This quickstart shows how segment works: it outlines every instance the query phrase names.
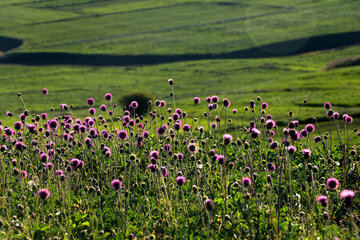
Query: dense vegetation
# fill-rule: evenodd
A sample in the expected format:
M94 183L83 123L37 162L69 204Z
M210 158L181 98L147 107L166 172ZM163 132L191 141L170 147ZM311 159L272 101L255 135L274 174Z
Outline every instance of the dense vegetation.
M357 153L360 132L352 126L353 118L348 114L340 115L330 103L325 103L322 110L330 127L336 129L335 136L322 131L316 121L300 129L298 122L300 112L290 112L284 128L278 127L271 114L272 107L259 97L243 110L239 110L226 98L222 100L217 96L193 99L193 114L198 118L191 118L173 101L157 100L148 104L155 108L143 116L133 115L138 104L135 100L123 109L112 103L113 97L108 92L103 99L87 99L89 116L84 119L75 118L72 107L60 103L61 115L55 116L53 111L36 115L26 110L18 116L7 111L7 117L17 120L12 126L0 125L2 137L0 158L1 162L1 237L45 239L123 239L127 238L192 239L221 239L228 238L251 239L346 238L358 238L359 203L355 197L358 193L360 171ZM245 114L251 115L252 120L238 125L231 135L227 133L230 119L242 119ZM199 112L197 108L202 105L207 106L207 112ZM42 89L44 97L53 94L46 89ZM174 94L174 81L170 79L170 90ZM198 125L201 118L205 118L206 125ZM95 103L101 104L99 108L94 108ZM21 93L17 96L23 101Z

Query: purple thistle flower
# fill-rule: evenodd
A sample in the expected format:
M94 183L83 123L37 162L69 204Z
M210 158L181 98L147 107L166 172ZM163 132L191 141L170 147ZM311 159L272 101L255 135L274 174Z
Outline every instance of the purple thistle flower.
M80 162L80 160L75 158L71 160L70 163L71 167L74 169L75 169L79 166Z
M163 147L166 152L170 152L171 150L171 145L169 144L165 144Z
M206 102L210 103L211 101L211 97L206 97Z
M171 85L175 84L174 83L173 79L168 79L168 83Z
M289 128L293 128L298 127L298 121L291 121L289 124Z
M330 178L326 181L328 182L326 183L329 188L333 190L337 189L339 185L339 181L335 178Z
M160 102L160 107L165 107L166 105L166 101L162 100Z
M98 135L98 133L96 129L95 128L91 128L89 131L89 134L91 138L96 138Z
M351 116L347 115L345 118L345 122L348 124L351 124L353 122L353 118Z
M166 130L164 127L159 127L156 132L157 132L157 134L161 136L165 134Z
M275 121L271 119L270 119L266 121L266 126L268 130L269 130L275 127L276 125Z
M42 113L40 116L42 120L43 118L43 120L47 119L48 115L46 113Z
M101 131L101 135L105 138L108 138L109 136L109 132L108 134L107 129L106 131L105 129Z
M235 114L237 113L237 109L233 109L232 111L234 115Z
M300 132L300 136L303 137L307 137L308 135L308 131L306 129L302 129Z
M11 129L12 128L6 127L5 126L4 131L5 135L10 136L15 134L16 132Z
M111 101L112 99L112 94L111 93L107 93L104 95L104 99L107 101Z
M330 109L327 113L328 118L329 117L333 117L334 113L334 111Z
M25 148L25 144L22 142L16 142L15 144L15 148L20 151L23 151Z
M315 138L314 136L314 141L315 143L319 143L321 140L321 136L316 136Z
M200 102L200 98L198 97L194 97L193 100L194 104L199 104Z
M92 98L88 98L87 103L87 104L91 106L95 104L95 100Z
M175 111L176 113L180 115L182 113L182 109L181 108L177 108Z
M178 120L174 123L173 128L177 131L179 131L181 127L181 122L182 121Z
M209 198L205 200L204 204L205 210L210 211L208 212L213 212L215 209L215 205L213 201Z
M262 102L264 103L261 103L261 108L263 109L267 109L268 108L268 104L266 102Z
M178 176L176 179L176 183L180 186L182 186L184 183L185 185L186 179L184 176Z
M229 145L232 141L233 139L232 135L228 134L224 134L223 137L224 143L225 145Z
M198 150L196 144L192 143L193 144L189 144L187 148L189 152L194 153L196 153Z
M219 101L219 97L217 96L212 96L211 99L213 103L217 103Z
M28 174L25 170L21 170L21 175L24 177L22 178L27 178Z
M159 157L159 152L155 150L154 150L149 153L149 157L152 158L158 159Z
M315 130L315 129L314 125L310 124L307 124L305 127L306 131L310 134L314 132Z
M32 124L27 124L26 126L29 132L32 133L36 133L36 125Z
M161 166L160 171L163 177L167 177L168 173L168 169L167 171L166 167L162 167Z
M180 117L181 116L177 113L174 113L173 112L172 117L176 122Z
M38 191L38 195L41 199L45 200L49 198L50 197L50 193L49 190L45 189L41 189Z
M328 202L328 200L327 196L322 195L317 197L317 202L323 206L323 207L327 207L326 206Z
M254 109L255 105L255 101L251 100L249 103L249 107L252 109Z
M309 149L303 149L302 151L303 157L304 159L308 159L311 155L311 150Z
M107 110L107 106L104 104L102 104L99 109L101 109L99 110L105 112Z
M68 110L68 108L67 104L60 104L60 109L64 110Z
M8 118L14 116L12 115L14 114L9 111L6 112L6 117Z
M89 110L89 114L94 115L95 115L96 111L96 109L94 108L90 108Z
M223 98L223 103L224 107L230 107L231 105L230 99L229 101L226 97L224 100Z
M269 172L272 172L276 170L276 165L270 162L267 164L267 168Z
M296 148L293 146L289 146L287 151L288 151L289 154L292 155L296 152Z
M324 108L328 110L332 107L331 103L329 102L325 102L324 104Z
M149 133L148 131L144 131L143 133L143 137L146 138L148 138L150 134Z
M191 130L191 126L189 124L185 124L182 129L183 129L184 132L189 132Z
M278 142L274 141L270 144L270 148L274 150L277 149L278 145L279 146Z
M114 179L111 183L112 188L116 191L118 191L122 186L122 182L118 179Z
M27 118L27 116L23 113L21 114L19 115L21 116L19 116L22 121L26 120Z
M353 203L353 199L355 196L355 192L351 190L344 190L340 192L340 198L344 200L346 206L350 207Z
M154 164L151 164L146 167L152 172L156 172L157 168L158 167Z
M291 139L291 140L295 141L299 140L300 136L300 132L299 134L296 130L293 129L291 130L294 130L294 134L289 134ZM293 132L293 131L289 131L289 133Z
M136 101L132 101L130 104L131 108L136 109L138 106L138 102Z
M250 186L252 182L250 178L248 177L244 177L243 179L242 177L242 182L245 187L246 187Z
M257 138L260 134L261 136L261 132L256 128L252 128L251 131L251 137L253 138Z
M57 120L53 119L51 120L49 120L48 123L49 127L54 130L57 129L59 124Z
M14 123L14 126L15 130L18 130L16 131L21 130L23 129L23 125L22 122L18 121Z
M184 159L184 154L182 153L178 153L177 156L177 160L180 161Z
M61 170L56 170L55 173L56 176L59 176L64 175L63 171Z
M340 118L340 114L338 112L334 112L333 116L335 120L336 119L339 119Z
M328 220L330 217L329 213L325 211L324 213L323 211L323 219Z
M117 135L118 135L118 138L122 140L126 140L128 138L128 134L127 131L123 130L120 130Z
M47 88L43 88L42 90L42 94L45 95L49 94L48 93L48 89Z
M227 158L223 155L215 155L216 157L216 159L220 165L223 165L225 163L226 159Z

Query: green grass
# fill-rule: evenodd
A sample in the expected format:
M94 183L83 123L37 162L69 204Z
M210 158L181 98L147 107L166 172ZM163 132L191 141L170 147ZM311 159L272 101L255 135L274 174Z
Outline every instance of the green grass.
M164 99L171 105L169 94L171 88L166 83L167 79L171 77L175 79L175 96L177 100L190 114L193 110L192 97L199 96L204 101L206 96L218 95L229 98L232 102L232 106L241 109L248 105L249 100L254 99L259 95L270 104L269 111L278 119L286 120L286 113L290 110L297 111L305 98L309 100L310 106L302 110L302 118L321 117L324 113L322 105L326 100L333 103L334 109L343 112L358 113L360 97L357 93L360 88L360 84L357 79L359 75L359 67L351 67L325 71L320 70L331 56L344 56L351 55L360 50L356 47L347 49L329 51L311 55L305 55L283 58L230 60L211 60L176 63L151 66L120 68L104 67L61 67L57 66L39 67L10 66L0 69L0 81L4 82L3 90L0 96L0 109L22 111L22 105L16 93L21 90L28 108L37 112L44 111L44 100L40 90L45 86L51 91L47 98L48 105L57 108L60 103L74 104L78 108L86 107L86 98L94 97L100 105L106 92L112 92L116 100L120 99L123 94L136 91L145 91L152 94L155 98ZM27 83L30 79L37 79L31 85ZM347 94L339 94L340 87ZM86 108L79 112L86 114ZM201 110L205 111L205 103ZM336 107L337 103L342 107ZM14 75L17 71L22 72Z
M49 1L32 4L26 4L2 8L5 14L1 14L7 19L17 19L18 23L13 23L10 28L7 21L1 24L2 28L2 34L25 39L25 45L18 51L60 51L90 53L152 54L215 53L232 51L275 42L332 33L360 30L359 25L353 23L358 21L358 3L351 1L334 1L306 2L291 6L283 6L279 0L268 3L245 1L240 3L237 1L232 4L227 4L217 1L198 2L194 1L157 1L158 3L151 1L124 1L106 1L97 3L98 12L86 13L87 5L93 6L93 2L87 4L82 1L65 9L60 4L66 5L70 2ZM27 14L31 14L36 13L33 18L27 18ZM59 14L63 16L61 21L57 21ZM128 5L134 6L138 7L129 9ZM32 21L33 25L26 25ZM101 6L109 10L103 10Z
M0 3L0 23L1 35L24 39L24 45L11 52L37 52L41 51L56 52L127 54L184 54L223 53L276 42L321 35L360 30L358 19L360 7L356 1L299 1L295 3L291 1L188 1L182 0L160 1L119 1L111 0L105 1L75 0L31 1L12 0ZM229 98L235 107L241 109L248 105L248 101L259 95L271 105L269 110L277 119L286 120L286 111L299 109L304 97L312 104L303 110L300 118L307 119L316 116L323 116L324 112L321 106L325 101L331 101L337 111L355 114L359 112L359 67L342 68L329 71L320 71L324 66L336 59L346 57L355 57L360 55L360 47L355 45L331 50L310 53L296 56L259 59L226 59L180 62L150 66L118 67L91 67L51 66L35 67L8 65L0 65L0 109L2 113L9 110L19 113L23 110L20 102L16 95L17 91L22 91L28 108L36 113L44 111L44 102L39 90L46 86L50 91L46 105L57 108L60 103L72 104L81 109L78 116L84 116L86 112L86 99L94 96L99 104L105 92L112 92L119 100L124 93L136 91L145 91L153 94L155 98L170 100L169 96L170 88L164 83L169 78L174 78L176 99L188 112L192 112L192 97L197 96L203 98L209 95L217 95Z

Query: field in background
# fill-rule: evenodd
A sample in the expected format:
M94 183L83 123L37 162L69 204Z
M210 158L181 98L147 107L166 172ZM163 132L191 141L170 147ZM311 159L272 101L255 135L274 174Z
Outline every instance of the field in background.
M58 108L60 103L74 104L80 111L75 112L81 116L86 115L86 98L95 97L98 106L103 100L104 93L111 92L117 101L123 94L135 91L145 91L160 99L165 99L170 106L169 87L165 83L168 78L174 78L176 102L191 114L193 110L192 98L197 95L204 101L205 96L214 95L230 98L233 106L242 110L250 100L259 95L270 104L269 112L277 119L286 120L289 109L297 112L306 97L310 102L302 111L301 120L325 116L322 104L329 100L340 113L359 114L360 98L360 67L356 66L326 70L321 70L336 59L360 56L360 38L357 34L360 30L360 4L356 1L295 1L239 1L190 1L178 0L158 1L152 0L140 1L112 0L102 1L90 0L66 1L2 0L0 4L0 36L17 38L24 41L20 47L3 53L5 58L15 53L63 53L102 54L139 56L139 63L146 56L172 56L172 62L143 66L135 61L134 66L101 67L95 66L55 65L30 66L14 64L0 64L0 112L4 114L7 109L19 114L23 109L16 93L21 91L29 109L36 113L44 111L44 100L40 90L44 87L48 88L47 106ZM355 33L350 45L344 46L340 43L350 39L335 39L333 47L316 52L317 45L310 46L311 52L294 54L309 42L311 37L348 32ZM220 55L255 48L263 50L269 57L255 57L244 55ZM303 39L289 48L268 48L264 45L298 39ZM186 54L194 55L202 60L183 61ZM215 54L220 54L217 59L212 59ZM206 111L204 103L202 110Z

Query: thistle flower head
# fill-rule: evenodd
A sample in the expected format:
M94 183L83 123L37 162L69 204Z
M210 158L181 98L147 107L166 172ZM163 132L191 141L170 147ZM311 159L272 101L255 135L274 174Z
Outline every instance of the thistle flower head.
M323 206L323 207L327 207L326 206L328 202L328 200L327 196L322 195L317 197L317 202Z
M122 182L118 179L114 179L111 183L112 188L116 191L118 191L122 186Z
M39 199L40 198L44 200L48 199L50 197L50 193L49 190L45 189L40 189L38 192Z
M326 183L329 188L333 190L337 189L339 185L339 181L335 178L329 178Z
M176 183L180 186L182 186L184 183L185 185L186 179L184 176L178 176L176 179Z
M120 130L117 135L118 135L118 138L122 140L126 140L128 138L128 134L126 130Z
M49 94L48 93L48 89L47 88L43 88L42 90L42 94L45 95Z
M242 182L245 187L246 187L250 186L252 182L250 178L248 177L244 177L243 179L242 177Z

